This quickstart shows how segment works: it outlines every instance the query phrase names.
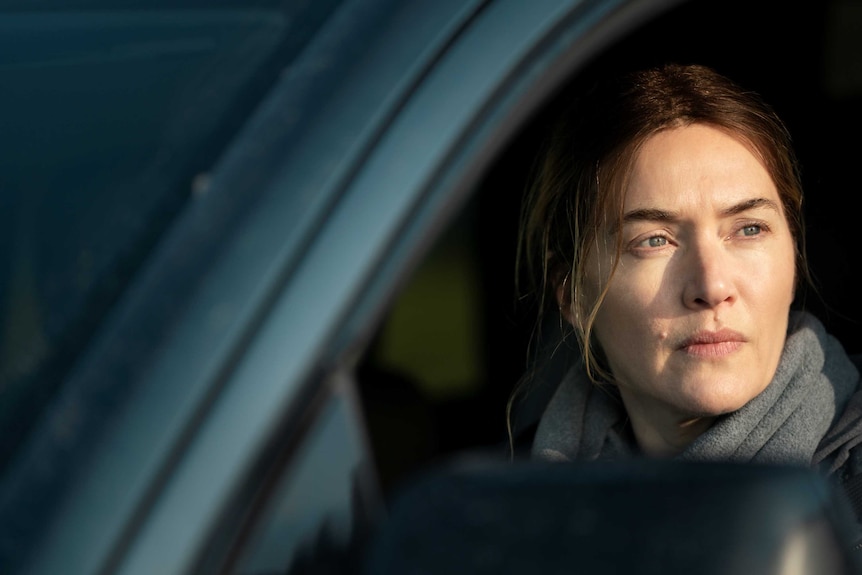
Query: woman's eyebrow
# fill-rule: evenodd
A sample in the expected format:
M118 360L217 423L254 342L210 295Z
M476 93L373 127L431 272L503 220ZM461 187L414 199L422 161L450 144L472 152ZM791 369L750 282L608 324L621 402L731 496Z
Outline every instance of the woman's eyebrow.
M623 216L622 221L622 225L640 221L663 222L672 222L677 221L680 217L678 212L656 208L642 208L626 212ZM780 214L780 210L776 202L769 199L760 197L761 198L751 198L729 206L721 211L721 216L731 216L755 209L770 209Z
M777 213L781 213L779 206L773 201L767 198L754 198L737 203L731 206L722 211L722 215L731 216L751 210L764 208L773 210Z
M656 221L667 222L677 220L679 216L677 212L655 208L644 208L633 210L625 213L622 220L623 225L634 222L641 221Z

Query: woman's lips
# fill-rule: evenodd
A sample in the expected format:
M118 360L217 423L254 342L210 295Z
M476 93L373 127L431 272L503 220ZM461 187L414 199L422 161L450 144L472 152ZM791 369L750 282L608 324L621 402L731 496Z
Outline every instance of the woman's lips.
M704 358L713 357L722 357L730 354L736 351L746 342L746 338L738 332L727 329L716 331L700 331L683 341L680 349L690 355Z

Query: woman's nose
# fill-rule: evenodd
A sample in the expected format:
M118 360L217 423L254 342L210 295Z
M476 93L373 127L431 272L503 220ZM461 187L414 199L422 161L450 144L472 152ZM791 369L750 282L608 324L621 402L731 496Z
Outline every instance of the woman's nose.
M731 302L736 298L735 285L733 279L734 265L720 241L699 241L690 246L683 262L685 283L683 293L684 304L688 307L694 309L712 308L724 302Z

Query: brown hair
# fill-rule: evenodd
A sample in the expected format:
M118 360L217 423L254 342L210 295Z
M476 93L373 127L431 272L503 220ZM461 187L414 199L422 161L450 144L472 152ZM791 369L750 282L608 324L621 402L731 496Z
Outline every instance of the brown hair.
M609 278L598 297L587 305L584 296L584 266L597 241L597 230L620 223L628 180L639 149L648 138L666 129L702 123L723 130L746 144L766 168L776 185L791 232L796 242L797 278L811 284L804 249L801 179L789 132L775 111L756 93L745 89L707 66L667 64L607 78L574 99L553 127L524 200L518 246L518 278L527 277L527 285L517 282L521 298L532 297L538 305L537 335L547 313L557 311L557 289L564 288L563 305L568 305L574 333L587 374L595 382L612 381L592 336L594 319L608 288ZM618 242L610 279L616 268L623 247ZM520 388L519 384L510 398L509 409ZM534 341L533 352L543 345Z

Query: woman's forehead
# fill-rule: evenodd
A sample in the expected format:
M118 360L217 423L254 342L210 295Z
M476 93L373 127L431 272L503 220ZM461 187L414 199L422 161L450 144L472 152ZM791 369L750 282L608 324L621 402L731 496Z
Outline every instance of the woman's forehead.
M623 202L623 213L641 209L696 210L711 206L719 209L756 197L763 197L778 202L778 192L770 174L761 161L742 140L724 131L705 124L694 124L659 132L646 140L635 153L630 174L626 181Z

